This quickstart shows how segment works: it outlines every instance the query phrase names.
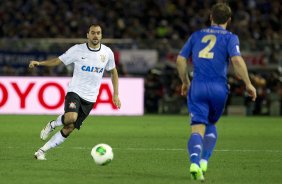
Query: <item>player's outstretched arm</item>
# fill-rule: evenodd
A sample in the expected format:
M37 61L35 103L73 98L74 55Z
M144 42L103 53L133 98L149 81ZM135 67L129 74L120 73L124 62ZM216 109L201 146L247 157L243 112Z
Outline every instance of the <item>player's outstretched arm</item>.
M113 96L113 103L119 108L121 107L121 103L118 95L119 91L118 93L118 73L115 67L114 69L113 69L109 72L111 72L111 78L113 86L114 91Z
M235 72L244 82L246 86L246 89L248 93L252 98L252 99L254 102L257 96L256 91L256 90L252 84L249 77L246 64L241 56L233 56L231 59Z
M29 66L29 68L33 68L37 66L56 66L62 63L62 61L58 58L52 58L54 59L50 59L43 61L30 61Z
M177 58L176 65L177 63L177 68L179 76L182 82L182 86L181 93L182 96L186 96L187 94L187 92L190 86L190 81L188 77L187 68L187 62L186 58L182 57L183 56L178 56Z

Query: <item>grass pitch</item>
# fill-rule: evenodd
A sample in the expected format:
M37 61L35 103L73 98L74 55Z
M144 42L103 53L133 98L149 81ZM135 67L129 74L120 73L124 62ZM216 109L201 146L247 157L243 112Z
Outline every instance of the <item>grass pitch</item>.
M186 147L190 129L188 116L163 116L123 117L89 116L80 131L76 131L60 146L47 152L47 161L35 161L32 154L45 143L38 138L41 130L49 120L56 118L56 116L41 116L1 115L0 120L0 183L7 184L18 184L22 183L31 184L43 184L58 183L62 184L89 183L140 184L170 184L199 183L190 180L189 169L189 162ZM282 118L256 117L222 117L218 125L218 131L219 137L216 149L210 161L205 183L224 184L259 184L265 184L282 183ZM106 166L96 166L90 155L91 148L98 143L107 143L113 147L114 159L112 163Z

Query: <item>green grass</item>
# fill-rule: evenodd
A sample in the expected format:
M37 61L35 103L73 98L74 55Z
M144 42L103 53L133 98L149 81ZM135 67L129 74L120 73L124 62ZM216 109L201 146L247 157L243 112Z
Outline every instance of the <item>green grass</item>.
M33 159L34 152L45 143L39 139L39 133L48 121L56 116L37 116L1 115L0 120L0 183L11 184L25 183L30 184L48 184L52 183L69 184L80 183L127 184L171 184L198 183L190 180L189 171L189 162L186 149L186 145L190 130L188 116L155 116L133 117L111 117L101 116L88 118L80 131L76 131L59 147L47 152L47 161L38 161ZM282 118L254 117L223 117L218 124L218 131L219 137L216 149L210 161L205 183L224 184L230 183L247 184L263 184L282 183ZM96 166L90 155L91 148L97 143L106 143L112 146L115 155L112 163L106 166Z

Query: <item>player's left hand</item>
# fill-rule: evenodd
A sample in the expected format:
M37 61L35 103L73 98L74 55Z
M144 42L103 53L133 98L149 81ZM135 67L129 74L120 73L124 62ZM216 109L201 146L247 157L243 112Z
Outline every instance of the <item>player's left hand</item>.
M119 99L118 95L114 95L113 98L113 102L116 106L116 107L120 109L121 105L120 99Z
M182 96L186 96L189 88L189 85L188 84L184 84L183 82L181 90L181 94Z

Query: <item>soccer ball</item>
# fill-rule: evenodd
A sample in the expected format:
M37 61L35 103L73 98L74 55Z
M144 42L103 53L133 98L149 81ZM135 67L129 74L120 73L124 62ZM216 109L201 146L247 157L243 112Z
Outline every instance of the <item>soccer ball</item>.
M93 147L91 151L91 156L92 156L94 160L97 165L106 165L110 163L113 159L114 154L113 153L112 149L109 145L105 144L98 144Z

